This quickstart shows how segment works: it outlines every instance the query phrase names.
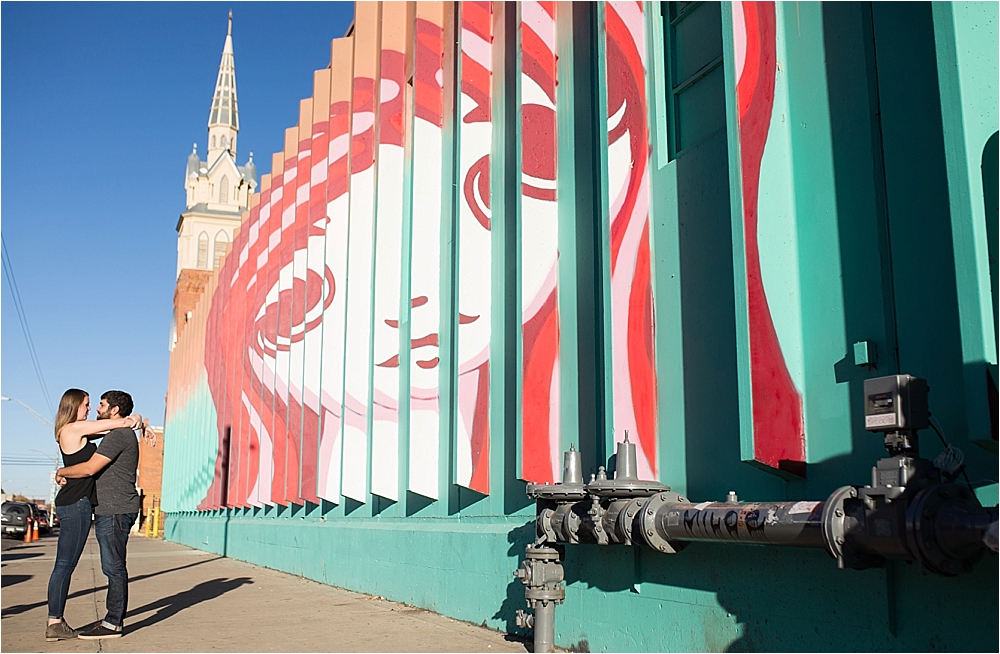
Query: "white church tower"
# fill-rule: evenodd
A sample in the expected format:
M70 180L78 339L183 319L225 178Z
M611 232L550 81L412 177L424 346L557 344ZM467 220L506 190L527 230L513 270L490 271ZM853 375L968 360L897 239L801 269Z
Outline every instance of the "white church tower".
M252 152L245 166L238 166L236 162L239 122L232 31L232 12L230 12L228 32L225 41L208 123L208 142L206 159L202 160L197 153L197 143L188 157L185 182L186 196L186 209L181 215L177 225L178 241L177 276L185 269L211 270L219 266L232 241L235 229L240 225L242 212L249 206L250 197L257 185L257 175Z
M232 31L232 14L230 10L228 27L208 122L208 147L205 161L198 156L196 143L187 160L185 183L186 207L177 224L178 239L177 278L169 347L171 352L192 311L197 304L214 269L219 267L227 252L257 184L257 173L251 152L248 162L242 167L236 164L239 124Z

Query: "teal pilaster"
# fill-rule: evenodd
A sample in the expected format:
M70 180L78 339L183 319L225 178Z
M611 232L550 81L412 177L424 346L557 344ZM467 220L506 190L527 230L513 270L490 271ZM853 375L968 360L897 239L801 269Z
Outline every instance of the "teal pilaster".
M687 492L684 386L684 362L682 318L678 196L676 166L670 161L668 134L664 21L661 11L662 3L646 1L644 9L646 17L647 71L646 81L647 119L650 130L650 227L652 274L656 331L655 345L657 378L658 471L660 480L670 485L672 489L683 494Z
M990 422L989 401L996 402L997 366L997 347L995 291L996 257L990 262L989 229L996 230L996 143L998 122L998 11L995 3L937 3L932 8L946 168L947 172L957 299L962 347L964 394L969 439L996 452L996 425Z
M492 331L490 349L490 495L485 507L490 515L503 515L507 497L521 506L528 503L519 479L520 422L518 409L520 360L519 352L520 322L518 254L518 227L520 220L520 166L521 138L519 90L520 55L519 30L520 4L495 2L493 6L492 83L491 198L492 270Z
M734 297L736 313L736 347L741 461L753 460L753 399L751 391L750 348L749 323L739 317L748 315L747 279L746 274L746 245L744 233L743 202L738 109L736 91L736 79L732 71L736 70L734 43L733 6L729 3L722 3L721 8L726 105L726 117L730 183L730 198L732 229L732 253L734 277Z
M455 446L457 413L456 399L457 383L457 253L459 208L461 200L460 170L459 161L461 136L460 121L461 72L461 26L460 3L445 3L443 69L445 73L443 84L443 110L442 195L441 216L442 237L440 344L440 399L439 504L443 504L448 515L458 511L452 505L459 495L455 486L456 450Z

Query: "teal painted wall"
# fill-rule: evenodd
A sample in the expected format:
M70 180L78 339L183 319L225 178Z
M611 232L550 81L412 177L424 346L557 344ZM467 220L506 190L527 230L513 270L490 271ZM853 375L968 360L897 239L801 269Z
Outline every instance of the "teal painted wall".
M568 547L566 561L567 599L557 610L556 641L559 646L608 651L988 651L997 637L997 557L987 557L971 575L950 579L920 575L914 566L894 562L884 569L841 572L823 551L694 543L678 555L668 556L637 548ZM515 634L514 612L523 606L523 586L512 577L534 528L514 517L442 520L361 518L341 519L289 514L287 509L255 510L169 515L165 528L169 540L326 583L419 606L459 619Z
M165 458L170 453L164 466L163 483L171 491L161 509L168 512L177 511L178 507L195 506L203 499L212 481L218 456L218 440L210 427L215 425L216 411L209 392L207 382L202 374L195 386L189 400L176 410L169 413L167 422L171 439L169 446L164 444Z
M804 405L807 462L805 478L782 476L745 462L744 380L738 242L733 240L732 123L673 153L665 89L656 76L664 74L663 7L646 2L650 145L650 215L655 305L660 480L695 500L718 500L734 489L742 500L824 499L837 486L868 483L872 463L883 454L880 438L863 430L860 399L863 379L902 372L929 379L932 410L950 441L965 451L970 475L982 502L996 504L996 426L987 379L996 380L996 256L997 8L996 4L777 3L775 16L784 36L778 58L785 107L780 156L790 187L774 186L789 213L790 287L798 291L785 308L799 317L793 326ZM566 547L567 598L556 614L556 645L592 651L995 651L998 647L998 557L987 553L973 573L955 578L923 576L915 566L894 561L881 570L843 571L820 550L697 543L671 557L640 548ZM166 517L166 537L176 542L516 634L515 611L524 607L524 588L512 575L535 532L521 477L516 394L519 352L505 333L503 365L494 368L494 424L505 426L491 436L489 496L442 480L438 501L409 492L396 503L371 494L368 501L175 512ZM601 132L603 6L577 4L557 10L559 157L560 283L564 358L563 445L574 442L584 451L586 473L607 462L609 414L598 400L609 400L607 288L601 285L602 192L607 184ZM192 506L207 489L218 448L211 397L203 380L181 401L169 420L164 483L169 477L176 507ZM501 263L516 257L516 226L496 220L503 237L494 248L495 307L494 328L520 326L509 296L517 277ZM517 152L517 138L501 139L514 93L495 98L494 149ZM878 347L877 366L854 366L852 345L863 339ZM510 39L517 21L498 9L494 35ZM492 171L495 188L518 174L516 166ZM942 449L929 431L921 445L931 459ZM733 8L722 6L723 38L732 32ZM447 469L452 445L442 438L442 458ZM494 189L498 207L515 203ZM497 69L500 79L517 79L509 70ZM724 65L735 57L729 44Z

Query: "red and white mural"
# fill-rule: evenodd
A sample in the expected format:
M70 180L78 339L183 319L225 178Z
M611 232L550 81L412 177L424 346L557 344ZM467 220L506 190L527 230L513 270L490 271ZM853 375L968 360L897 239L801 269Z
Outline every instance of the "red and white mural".
M461 197L458 214L458 314L457 319L458 365L456 461L457 483L484 494L489 493L489 424L492 267L490 154L492 145L492 4L488 2L463 2L460 6L461 44L461 75L458 128L460 133L459 180Z
M521 162L522 181L520 186L521 232L520 245L522 348L522 478L539 483L557 481L561 476L559 349L560 326L557 291L558 267L558 209L556 187L558 144L556 113L557 64L555 49L555 2L521 2Z
M339 504L341 495L342 431L344 378L347 254L349 215L349 196L348 191L350 156L352 147L351 124L351 104L353 80L353 39L334 40L331 49L331 77L326 192L326 216L324 242L325 266L323 278L329 280L323 296L323 316L320 327L322 333L321 388L322 425L318 466L317 494L322 499Z
M646 91L646 19L641 2L607 2L605 6L608 152L608 204L610 210L611 330L611 349L613 388L613 425L616 443L622 441L627 429L631 441L637 443L638 475L645 479L657 479L657 379L654 348L655 338L649 210L649 167L651 152L649 137Z
M412 205L410 261L410 325L408 490L436 500L439 494L439 469L441 436L440 393L441 247L442 237L441 194L443 145L442 122L444 79L443 4L439 2L419 2L416 9L413 63L414 93L412 151L419 154L419 165L412 165Z
M287 130L284 149L276 155L205 301L204 377L219 434L216 456L198 469L208 491L196 503L199 508L370 500L372 495L398 502L407 491L437 500L448 483L489 495L491 442L510 435L491 433L491 409L504 389L491 388L491 357L498 355L493 305L496 244L491 206L496 101L515 102L518 96L496 86L497 63L493 29L499 4L480 2L446 3L418 1L415 5L358 3L353 35L332 41L330 68L314 73L314 95L300 104L298 125ZM606 3L607 140L610 265L614 424L619 439L627 428L639 448L640 476L657 477L655 332L651 278L647 109L645 91L645 20L641 2ZM520 203L519 286L522 392L522 478L533 481L557 481L561 465L560 387L559 234L556 20L555 2L522 2L520 9ZM442 332L453 334L453 362L443 367ZM448 216L442 212L449 195L458 201ZM400 439L405 432L409 447L400 461ZM441 414L446 393L454 414Z
M402 3L383 4L381 20L381 46L380 65L377 170L377 198L374 307L371 493L393 500L399 499L399 391L401 272L404 183L404 106L406 54L406 5Z
M767 466L804 475L805 447L802 394L793 381L776 327L762 264L771 256L777 245L761 238L762 228L771 217L762 211L763 204L760 197L762 163L772 130L772 118L775 106L777 30L774 2L738 2L733 4L733 34L738 122L739 161L746 269L747 314L745 318L749 332L753 438L753 459Z

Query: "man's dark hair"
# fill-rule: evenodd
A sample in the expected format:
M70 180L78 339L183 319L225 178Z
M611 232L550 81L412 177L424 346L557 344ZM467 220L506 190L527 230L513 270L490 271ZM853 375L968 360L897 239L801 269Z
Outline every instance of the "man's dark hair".
M118 390L110 390L101 395L100 399L108 401L109 408L118 407L120 417L126 417L130 415L134 407L132 397L126 392Z

